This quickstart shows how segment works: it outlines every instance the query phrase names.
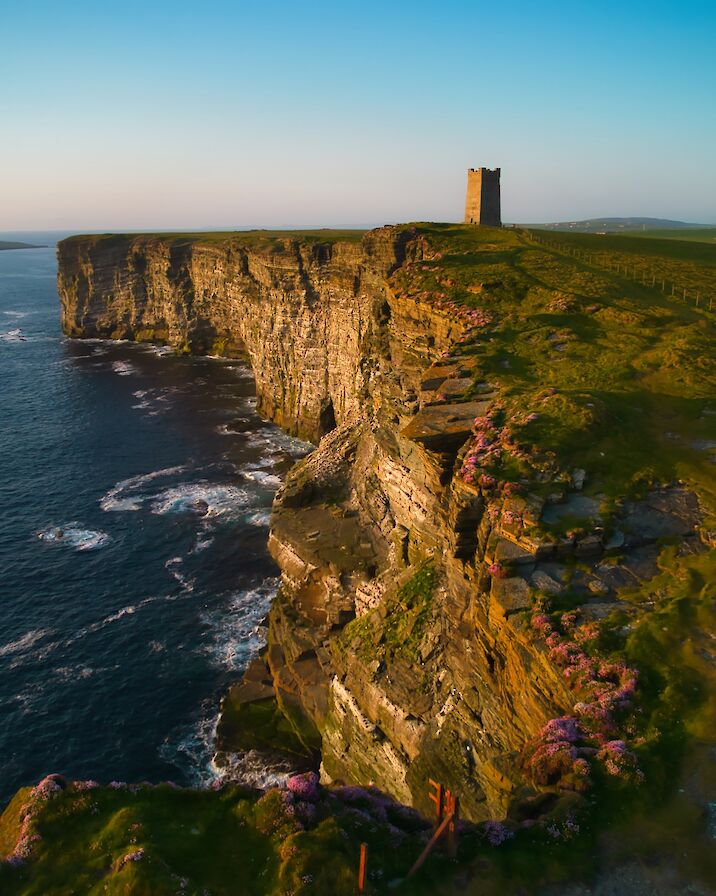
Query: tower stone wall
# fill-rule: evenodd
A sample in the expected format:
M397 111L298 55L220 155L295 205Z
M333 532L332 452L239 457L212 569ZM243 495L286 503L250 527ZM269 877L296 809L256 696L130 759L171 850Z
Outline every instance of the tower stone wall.
M500 172L500 168L490 169L482 167L468 170L467 191L465 211L465 223L471 224L497 227L501 227Z

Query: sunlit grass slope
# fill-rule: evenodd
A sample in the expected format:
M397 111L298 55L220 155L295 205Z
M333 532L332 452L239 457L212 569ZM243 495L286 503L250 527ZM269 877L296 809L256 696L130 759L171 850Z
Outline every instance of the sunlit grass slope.
M430 301L488 312L487 324L465 344L465 353L478 358L476 386L481 379L499 385L509 416L530 421L518 428L518 438L525 451L537 458L553 457L561 467L589 470L587 490L615 501L644 491L648 485L682 479L691 483L713 510L716 503L716 466L708 445L716 438L716 315L692 307L598 267L533 244L525 232L445 225L416 225L430 250L424 260L400 267L391 278L394 290ZM704 264L688 263L690 276L707 288L716 281L716 248L698 246L697 253ZM653 258L667 266L681 264L686 244L659 241L666 254ZM599 235L556 235L561 240L591 245L600 241ZM644 244L621 236L608 238L620 252L623 243L637 248Z

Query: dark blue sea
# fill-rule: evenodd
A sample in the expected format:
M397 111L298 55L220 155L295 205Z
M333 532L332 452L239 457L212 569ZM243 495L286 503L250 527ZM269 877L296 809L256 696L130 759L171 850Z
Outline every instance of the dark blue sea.
M33 783L49 772L100 780L207 782L212 776L212 739L221 695L263 643L263 622L277 585L277 571L266 550L270 506L281 475L308 447L259 419L251 371L241 362L179 357L166 350L117 342L68 340L60 333L53 234L32 234L25 239L52 243L49 249L0 251L0 806L19 786Z

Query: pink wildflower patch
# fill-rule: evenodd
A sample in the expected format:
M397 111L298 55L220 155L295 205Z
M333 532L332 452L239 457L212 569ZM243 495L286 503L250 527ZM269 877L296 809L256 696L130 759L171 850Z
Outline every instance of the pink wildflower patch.
M318 775L314 772L307 772L309 773L293 775L287 779L287 789L293 794L303 800L314 802L318 799L319 793L318 785L319 781Z
M548 635L552 633L552 626L549 617L545 614L538 614L533 616L531 622L532 627L538 632L544 635Z

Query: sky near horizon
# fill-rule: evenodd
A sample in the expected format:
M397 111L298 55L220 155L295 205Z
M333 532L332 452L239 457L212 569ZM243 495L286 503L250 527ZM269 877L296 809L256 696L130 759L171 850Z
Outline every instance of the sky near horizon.
M96 230L266 226L369 226L403 220L461 220L467 167L502 167L503 221L538 222L605 216L653 216L716 224L716 3L682 0L486 3L476 0L357 2L182 2L38 2L6 5L0 18L0 231L61 229Z

